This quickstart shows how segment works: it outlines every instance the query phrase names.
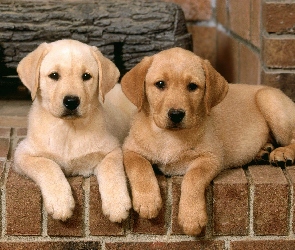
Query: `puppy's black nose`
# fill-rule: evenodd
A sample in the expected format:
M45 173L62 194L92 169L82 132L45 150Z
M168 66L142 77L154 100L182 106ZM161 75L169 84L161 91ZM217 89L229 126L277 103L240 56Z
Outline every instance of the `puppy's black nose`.
M72 111L76 109L79 105L80 104L80 100L79 97L75 96L65 96L63 100L63 104L67 109Z
M181 109L170 109L168 113L168 116L170 120L174 123L180 123L183 119L185 115L185 111Z

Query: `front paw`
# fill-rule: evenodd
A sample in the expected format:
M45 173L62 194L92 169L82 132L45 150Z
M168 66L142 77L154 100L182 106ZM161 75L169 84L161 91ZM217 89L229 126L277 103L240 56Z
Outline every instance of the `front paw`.
M65 221L71 217L75 206L75 202L73 197L72 194L70 185L68 183L67 187L57 187L52 190L45 190L43 193L43 197L46 211L49 214L55 219Z
M295 154L293 150L291 148L287 147L280 147L271 152L270 157L270 161L272 165L280 167L291 166L294 162L295 158Z
M108 217L111 222L116 222L120 223L128 217L130 208L132 207L130 198L128 194L128 192L120 194L117 193L114 195L109 196L102 200L102 208L104 215Z
M162 206L162 200L159 189L158 191L151 191L149 190L145 192L140 192L134 191L133 194L133 209L141 216L139 217L150 219L155 218L158 214Z
M207 216L206 209L197 207L192 205L188 205L186 206L180 206L179 208L178 221L179 224L182 228L184 233L188 235L197 235L201 233L203 228L206 226L207 222Z

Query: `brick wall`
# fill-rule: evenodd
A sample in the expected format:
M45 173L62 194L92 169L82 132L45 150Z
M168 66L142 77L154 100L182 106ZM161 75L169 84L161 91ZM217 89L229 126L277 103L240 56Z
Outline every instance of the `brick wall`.
M205 58L209 59L219 72L230 82L241 82L251 84L263 84L280 88L295 101L295 34L294 25L295 5L294 1L268 0L202 0L198 1L190 0L169 0L180 4L184 10L189 30L193 36L194 52Z
M183 234L177 222L178 207L182 177L178 176L173 177L157 176L159 182L164 205L157 218L149 220L139 218L135 212L131 211L129 218L121 224L111 223L102 213L98 185L95 177L84 178L80 176L68 178L76 202L76 206L73 216L66 222L55 221L45 212L40 191L34 182L16 173L12 170L14 150L17 144L26 134L26 128L0 128L0 182L1 186L0 213L0 249L106 249L164 249L221 249L233 250L278 249L295 249L295 215L294 204L295 166L283 170L275 167L252 165L245 168L239 168L225 171L216 178L207 189L207 208L209 215L208 225L201 235L197 237L190 237Z

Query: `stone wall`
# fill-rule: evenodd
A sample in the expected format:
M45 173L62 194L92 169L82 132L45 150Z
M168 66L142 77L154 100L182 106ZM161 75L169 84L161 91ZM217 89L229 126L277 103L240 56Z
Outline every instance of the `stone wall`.
M178 46L189 49L191 44L191 37L187 31L184 16L180 7L176 4L159 1L113 0L60 1L54 0L50 1L22 0L2 0L0 4L0 76L11 75L15 74L15 69L18 63L25 55L33 50L42 42L49 42L65 38L75 39L85 43L99 47L104 55L112 59L123 74L137 63L146 55L150 55L171 47Z

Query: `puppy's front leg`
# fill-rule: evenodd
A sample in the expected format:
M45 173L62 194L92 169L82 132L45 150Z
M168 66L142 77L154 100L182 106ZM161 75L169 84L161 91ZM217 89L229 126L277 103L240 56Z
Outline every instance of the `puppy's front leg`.
M123 161L123 156L122 151L119 147L114 150L106 155L95 171L99 185L100 192L102 201L102 209L104 214L113 222L120 222L128 217L131 206L131 202L128 191L126 178L124 170Z
M133 208L141 217L150 219L156 217L158 213L162 206L162 201L159 186L157 180L150 162L140 155L134 152L130 151L124 151L124 162L125 168L131 187L132 192Z
M53 161L47 158L28 155L29 154L17 153L16 151L15 162L15 167L16 171L27 176L33 180L40 187L46 210L55 219L63 220L64 221L71 217L75 206L75 202L73 198L71 188L59 165Z
M208 157L203 157L195 160L186 173L183 179L181 189L181 195L180 199L179 208L178 220L180 225L183 229L184 233L191 235L196 235L201 233L202 229L207 223L207 216L206 207L205 192L206 188L217 174L221 171L217 162Z

